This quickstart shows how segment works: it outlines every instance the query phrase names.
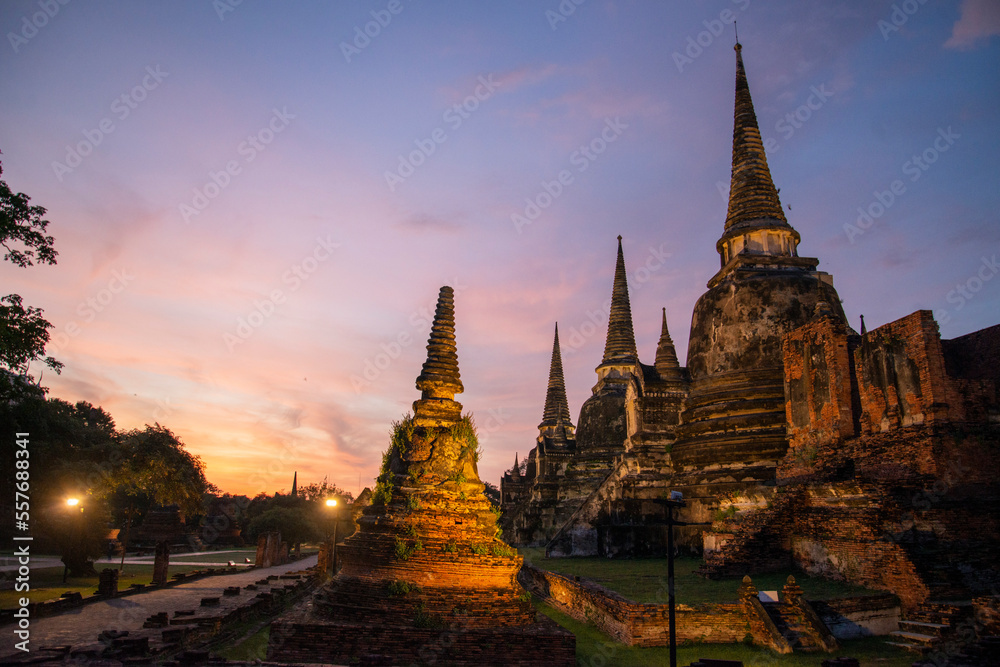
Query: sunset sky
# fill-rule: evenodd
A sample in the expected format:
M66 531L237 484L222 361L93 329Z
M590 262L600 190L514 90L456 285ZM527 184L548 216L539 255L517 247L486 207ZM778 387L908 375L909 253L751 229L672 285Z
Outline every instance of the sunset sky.
M685 2L372 0L363 2L191 1L181 3L7 1L0 4L0 158L8 184L48 209L59 265L0 269L0 294L19 293L55 325L49 352L66 364L62 375L43 375L53 397L102 405L123 429L159 421L207 463L207 478L225 491L254 495L325 477L354 493L373 482L392 421L411 409L438 287L455 287L458 353L465 393L457 397L476 417L484 447L480 477L493 482L534 444L546 388L553 324L559 322L569 402L574 421L597 378L619 233L622 237L641 361L652 364L664 306L679 356L685 359L692 308L720 264L714 245L723 230L730 174L734 78L734 16L771 170L790 223L801 233L800 255L818 257L833 279L854 327L863 313L869 329L921 309L934 310L946 339L1000 323L1000 4L993 0L888 1L716 0Z

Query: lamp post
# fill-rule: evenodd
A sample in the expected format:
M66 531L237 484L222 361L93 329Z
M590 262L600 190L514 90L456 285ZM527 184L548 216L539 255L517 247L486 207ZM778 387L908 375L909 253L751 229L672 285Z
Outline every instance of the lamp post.
M78 507L81 514L83 509L78 498L72 497L66 499L66 504L73 516L73 525L70 532L70 539L64 563L63 583L67 582L69 568L68 563L74 556L74 551L75 543L79 541L79 522L80 524L79 514L74 511Z
M337 572L337 555L336 551L337 539L337 531L339 522L338 499L330 497L325 502L326 506L331 512L333 516L333 523L331 555L331 560L332 574L335 576Z
M688 524L674 520L674 508L678 509L686 506L681 492L671 491L669 499L659 501L666 506L667 541L668 561L668 619L670 667L676 667L675 602L674 556L674 537L673 532L674 526L682 526Z

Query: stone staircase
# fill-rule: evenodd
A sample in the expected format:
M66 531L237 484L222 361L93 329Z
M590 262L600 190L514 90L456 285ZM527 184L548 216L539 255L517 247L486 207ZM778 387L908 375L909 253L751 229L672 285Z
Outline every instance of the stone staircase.
M892 640L886 643L920 655L924 655L942 649L950 640L959 638L960 630L964 629L971 616L971 604L936 603L929 602L921 605L907 615L906 620L900 621L900 629L891 633ZM971 631L971 624L967 627Z
M796 606L781 602L768 602L762 604L781 634L795 652L817 652L825 650L818 638L815 630Z

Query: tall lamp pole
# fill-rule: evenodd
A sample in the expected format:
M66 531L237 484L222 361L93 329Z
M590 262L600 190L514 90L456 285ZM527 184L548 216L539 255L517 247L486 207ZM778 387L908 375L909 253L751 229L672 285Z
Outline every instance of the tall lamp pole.
M336 577L337 569L337 533L339 521L339 511L337 510L338 502L337 498L328 498L325 505L330 509L333 514L333 525L331 555L332 574Z
M79 499L74 497L66 500L67 505L73 513L72 525L70 533L70 538L69 547L67 551L67 557L72 560L75 556L74 551L79 541L79 526L80 520L78 514L74 511L78 506L81 513L83 511L83 507L79 505ZM63 583L67 583L68 571L68 561L64 561L64 566Z
M675 609L674 547L674 538L673 531L675 525L686 525L686 523L674 520L674 509L686 506L681 492L672 491L669 500L664 501L666 508L668 567L668 619L670 667L677 667L676 654Z

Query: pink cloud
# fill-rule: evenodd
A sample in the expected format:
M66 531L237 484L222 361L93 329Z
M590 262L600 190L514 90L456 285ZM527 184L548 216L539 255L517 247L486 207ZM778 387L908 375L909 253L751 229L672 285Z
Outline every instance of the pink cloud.
M950 39L944 43L945 48L950 48L966 50L974 47L975 43L981 39L1000 34L1000 5L994 0L963 0L960 10L960 19L954 24Z

